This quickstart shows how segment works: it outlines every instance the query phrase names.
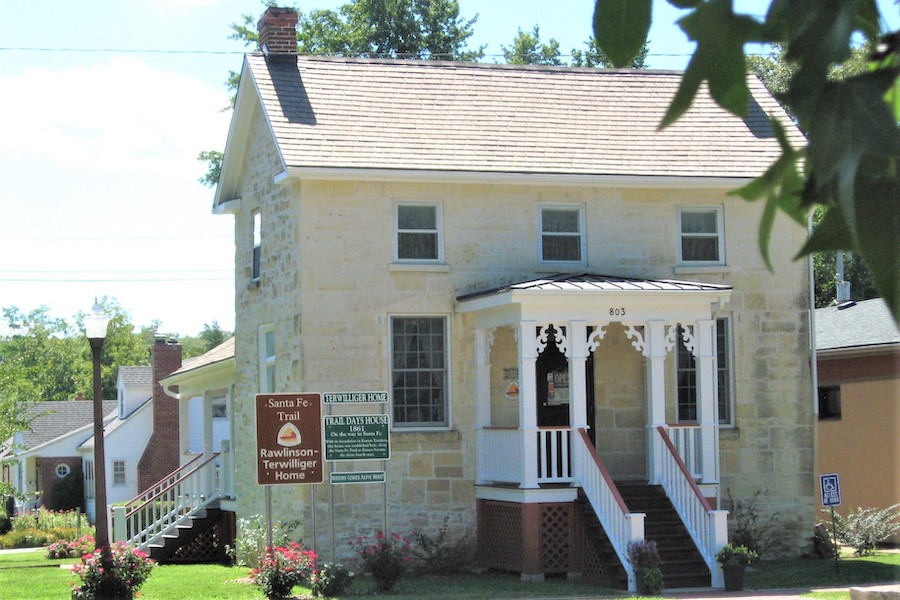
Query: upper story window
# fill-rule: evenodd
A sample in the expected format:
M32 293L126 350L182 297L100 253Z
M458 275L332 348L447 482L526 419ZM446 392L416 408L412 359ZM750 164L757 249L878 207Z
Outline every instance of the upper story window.
M585 260L584 210L581 206L540 206L539 215L539 262L558 262L584 264Z
M725 317L716 320L717 391L719 425L733 425L732 410L732 360L730 322ZM682 331L678 328L676 366L677 376L678 422L697 422L699 417L696 364L694 356L684 345Z
M394 259L398 261L412 261L439 262L443 260L442 235L442 217L439 204L431 203L403 203L395 205L395 223L396 229Z
M273 393L275 390L275 374L276 364L275 341L275 331L273 323L259 327L259 393Z
M448 408L449 393L447 320L443 317L418 316L414 317L391 317L391 369L393 412L393 426L398 427L445 427L449 424Z
M252 280L259 280L261 272L261 216L258 209L252 212L253 226L252 266L251 277Z
M125 461L121 460L115 460L112 465L113 479L112 483L115 485L122 485L126 483L126 476Z
M678 262L682 264L711 265L725 265L724 248L723 220L721 207L686 207L679 210L679 233Z

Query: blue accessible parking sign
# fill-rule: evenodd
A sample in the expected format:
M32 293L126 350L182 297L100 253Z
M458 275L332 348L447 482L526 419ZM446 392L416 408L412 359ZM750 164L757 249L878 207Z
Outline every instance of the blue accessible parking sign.
M821 496L823 507L832 507L841 505L841 496L839 478L837 473L825 474L820 475Z

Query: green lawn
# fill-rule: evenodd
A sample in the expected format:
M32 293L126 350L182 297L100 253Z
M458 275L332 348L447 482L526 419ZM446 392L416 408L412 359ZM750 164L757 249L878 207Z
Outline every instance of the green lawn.
M380 599L428 600L433 599L503 599L625 596L624 592L606 589L591 583L560 580L549 580L543 583L524 583L515 575L492 573L478 575L463 575L450 577L406 576L391 594L377 594ZM746 575L746 589L846 587L860 584L893 582L900 581L900 553L883 553L874 557L845 559L841 561L839 576L835 572L834 563L826 560L798 560L761 563ZM141 598L148 600L163 600L262 599L263 595L257 588L246 583L247 568L212 565L164 565L156 567L141 591ZM0 589L3 600L68 600L74 576L61 564L75 561L44 560L42 552L0 554ZM374 587L369 579L357 578L347 597L367 595ZM842 600L850 597L846 592L814 592L809 595L817 600ZM296 593L303 594L305 590L295 588Z

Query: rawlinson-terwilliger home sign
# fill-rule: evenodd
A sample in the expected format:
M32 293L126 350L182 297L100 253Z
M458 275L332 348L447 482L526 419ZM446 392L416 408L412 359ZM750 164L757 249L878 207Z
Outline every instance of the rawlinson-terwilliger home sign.
M320 394L315 393L297 394L257 394L256 399L257 441L257 477L259 485L287 484L314 484L323 482L323 464L322 404Z

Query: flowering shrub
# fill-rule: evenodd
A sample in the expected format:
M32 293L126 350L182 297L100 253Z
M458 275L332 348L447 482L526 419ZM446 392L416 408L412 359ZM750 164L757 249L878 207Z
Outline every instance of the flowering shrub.
M379 591L389 591L400 578L413 559L412 541L396 533L386 536L380 531L376 533L374 542L370 542L367 536L360 537L350 543L356 551L363 566L363 570L374 578Z
M262 589L267 598L274 599L289 597L294 586L309 580L317 556L311 551L306 551L297 542L291 542L286 546L281 546L273 548L267 548L266 556L261 560L258 567L251 569L250 574L251 581Z
M321 597L330 598L344 595L345 591L352 583L354 574L340 564L327 563L320 569L313 572L310 583L310 586L314 597Z
M234 546L226 547L226 552L236 565L254 568L258 567L266 555L268 542L267 537L266 523L263 515L256 514L251 516L239 519L237 524L239 533ZM272 524L272 546L287 546L290 542L290 531L297 526L300 522L294 521L284 523L275 519Z
M627 547L627 558L633 568L638 592L642 595L656 595L665 587L660 566L662 562L658 552L656 542L652 540L639 540L641 541L630 542Z
M80 557L90 552L95 546L95 541L92 536L86 535L74 541L66 540L59 540L49 545L47 549L47 558L52 559L60 559Z
M143 552L119 542L109 548L110 567L107 571L103 564L103 553L97 552L87 554L82 557L82 563L74 567L73 572L81 580L80 584L73 584L72 600L93 600L99 598L132 598L134 594L145 582L156 563Z

